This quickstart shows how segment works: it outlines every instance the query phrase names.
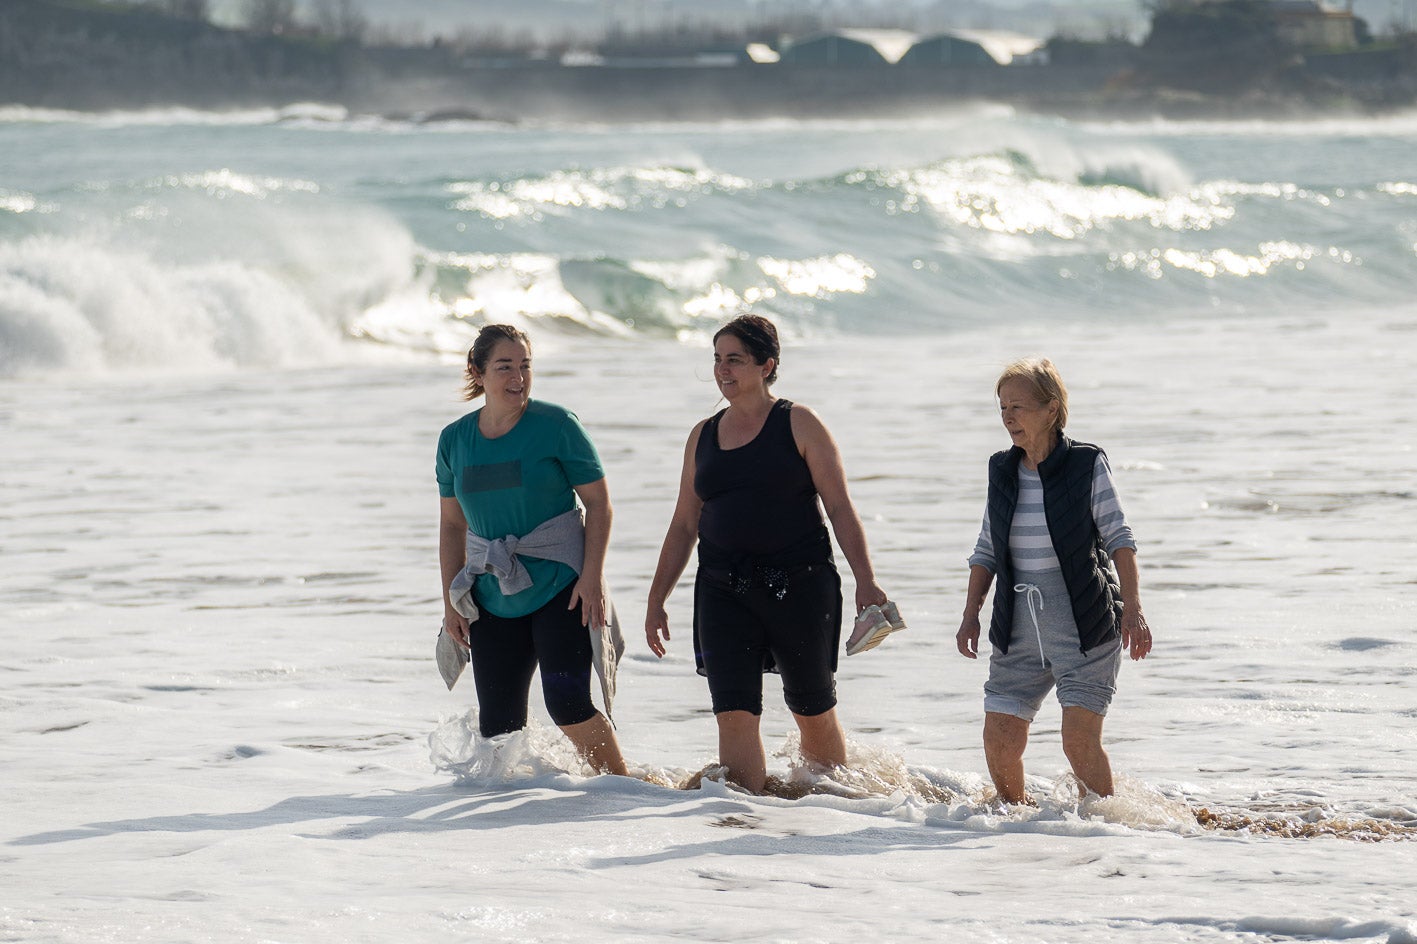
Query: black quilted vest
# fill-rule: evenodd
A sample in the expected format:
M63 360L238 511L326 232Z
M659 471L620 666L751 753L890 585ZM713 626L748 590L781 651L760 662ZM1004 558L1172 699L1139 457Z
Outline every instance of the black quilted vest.
M1081 650L1085 652L1118 635L1122 608L1120 587L1092 517L1091 496L1095 462L1101 448L1060 436L1060 443L1038 468L1044 492L1045 516L1053 547L1060 564L1079 632ZM1015 601L1015 577L1009 550L1009 534L1018 499L1018 466L1025 452L1017 446L993 455L989 462L988 506L991 536L996 560L995 584L989 640L1002 651L1008 651Z

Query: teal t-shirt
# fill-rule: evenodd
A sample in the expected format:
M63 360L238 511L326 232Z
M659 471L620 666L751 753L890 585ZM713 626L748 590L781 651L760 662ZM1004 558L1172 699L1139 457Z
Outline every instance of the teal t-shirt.
M487 439L478 430L479 409L444 427L437 446L436 473L440 496L457 498L471 531L489 540L526 535L544 522L577 506L573 488L605 477L597 451L577 417L566 408L532 399L522 417L510 431L495 439ZM477 605L495 615L510 618L533 613L578 578L574 570L562 563L529 557L521 557L534 585L509 597L502 594L496 577L488 573L478 577L473 585Z

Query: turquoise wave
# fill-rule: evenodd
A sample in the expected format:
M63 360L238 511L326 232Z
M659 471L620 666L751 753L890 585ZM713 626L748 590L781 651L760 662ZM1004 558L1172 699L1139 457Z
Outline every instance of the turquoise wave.
M212 362L240 367L342 358L368 342L414 352L458 350L478 324L494 318L606 335L693 337L741 310L761 310L797 333L933 333L994 324L1344 311L1356 316L1407 304L1417 265L1417 183L1407 159L1417 132L1378 124L1368 136L1345 128L1298 145L1293 135L1251 125L1181 138L1171 127L1087 126L998 115L972 123L624 129L365 130L337 135L309 124L0 122L0 146L20 158L0 181L0 373Z

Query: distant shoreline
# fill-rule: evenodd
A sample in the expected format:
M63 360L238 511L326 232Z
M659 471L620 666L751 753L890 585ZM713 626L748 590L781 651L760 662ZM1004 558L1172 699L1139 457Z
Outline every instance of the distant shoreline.
M382 79L370 76L336 87L323 83L277 83L274 87L213 89L156 82L109 81L98 87L65 84L18 94L14 88L0 86L0 105L91 112L176 108L209 111L283 107L310 102L342 107L353 113L415 122L482 121L516 124L527 121L690 122L742 119L802 119L892 117L996 104L1034 113L1084 119L1276 119L1327 116L1379 116L1417 109L1417 96L1359 96L1341 88L1328 88L1320 95L1250 89L1222 97L1166 88L1153 89L1111 85L1104 70L1045 66L984 70L905 70L804 67L693 68L689 67L546 67L473 70L453 76Z
M984 103L1000 103L1031 112L1069 116L1143 118L1262 118L1395 113L1417 107L1417 44L1402 41L1355 51L1296 53L1275 60L1271 71L1248 75L1244 61L1196 59L1144 57L1138 49L1061 42L1058 56L1047 62L1020 64L829 65L795 62L706 65L630 58L585 65L521 58L481 58L443 46L387 47L322 37L264 35L220 28L199 20L178 19L142 7L108 7L83 0L5 0L0 7L0 104L89 111L175 107L215 110L324 102L364 114L404 117L446 116L504 122L574 120L603 122L899 116ZM1170 86L1156 77L1168 71L1175 80ZM1175 87L1189 83L1208 92Z

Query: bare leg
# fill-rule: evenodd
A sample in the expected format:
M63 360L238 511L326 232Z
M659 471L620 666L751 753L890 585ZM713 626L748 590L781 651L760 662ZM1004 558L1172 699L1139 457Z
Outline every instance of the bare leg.
M728 768L728 776L731 781L756 794L762 793L766 779L766 760L760 733L760 717L748 711L733 710L718 713L716 717L719 733L719 762Z
M997 792L1001 800L1008 803L1028 803L1029 799L1024 788L1024 768L1022 758L1028 739L1030 722L1012 715L995 712L986 712L984 731L984 742L987 764Z
M801 750L804 758L811 762L828 767L844 766L846 762L845 736L834 707L823 714L808 716L793 714L801 735Z
M1114 791L1114 782L1109 759L1102 745L1102 731L1104 716L1078 706L1069 706L1063 708L1062 731L1062 740L1064 751L1076 776L1088 790L1100 796L1111 796Z
M572 742L580 756L599 772L626 776L627 769L612 728L606 718L598 712L592 718L578 724L561 726L561 730Z

